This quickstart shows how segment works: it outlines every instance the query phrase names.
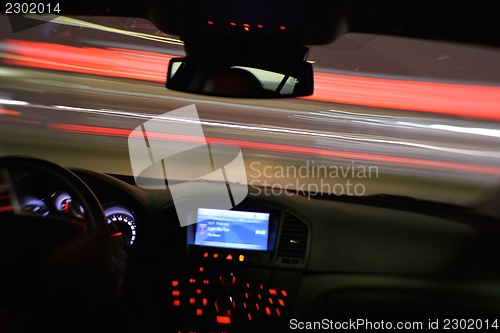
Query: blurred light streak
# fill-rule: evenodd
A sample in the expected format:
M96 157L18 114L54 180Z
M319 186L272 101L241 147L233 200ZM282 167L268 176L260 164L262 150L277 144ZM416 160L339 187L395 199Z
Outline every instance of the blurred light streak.
M384 108L439 113L450 115L500 120L500 87L453 84L387 79L315 72L315 92L313 96L302 98L327 102ZM151 52L113 48L103 49L85 47L81 48L48 43L6 40L7 47L2 55L6 64L118 77L165 83L168 63L175 56Z
M0 207L0 213L11 212L15 209L13 209L13 206L8 205L10 206L4 206Z
M36 42L29 42L17 40L6 40L8 53L1 56L6 64L31 67L107 76L127 78L159 82L166 82L166 70L169 60L173 57L151 52L128 50L115 48L109 49L90 48L88 47L80 48L50 43Z
M288 116L291 118L313 121L324 123L326 122L337 123L340 121L344 122L368 124L378 126L385 126L395 128L411 128L428 129L452 132L464 134L479 135L500 138L500 130L498 129L475 127L450 125L444 124L434 124L414 123L407 121L408 117L402 117L377 114L371 114L354 112L350 112L338 110L331 110L329 111L310 112L307 115L299 114ZM418 119L422 122L435 122L435 119ZM464 122L464 124L470 124L470 120L469 122Z
M495 175L500 175L500 167L495 167L469 164L441 161L404 157L366 153L361 153L318 148L305 147L239 140L206 137L206 142L218 144L231 144L236 145L243 149L262 150L274 152L298 154L307 155L356 160L364 160L374 162L408 165L415 167L438 168L449 170L484 173ZM47 126L53 130L65 132L121 137L128 138L133 130L83 125L51 123ZM148 133L148 138L155 140L163 140L187 142L199 142L200 138L186 135L169 134L161 133Z
M500 159L500 152L496 151L485 151L447 147L405 141L391 140L367 136L363 137L357 135L339 134L334 134L330 132L325 132L282 127L275 127L263 125L255 125L232 122L214 121L205 120L197 121L189 119L184 119L176 117L160 116L151 114L113 110L103 110L62 106L53 106L52 108L84 113L88 113L127 118L131 118L147 120L154 118L158 120L169 122L188 123L194 123L206 126L251 132L268 133L284 135L290 135L307 137L317 139L337 139L347 141L363 143L374 143L394 145L431 150L464 155L494 158Z
M101 31L109 32L153 41L177 45L185 45L181 40L174 38L162 36L158 36L149 34L136 32L115 28L105 26L98 24L85 21L69 17L60 16L52 15L25 15L27 18L66 25L79 27L84 28L88 28Z
M318 100L335 103L359 105L382 108L441 113L453 115L500 120L500 87L452 84L432 82L412 81L367 77L355 76L315 72L315 88L314 95L303 99Z
M0 109L0 115L5 115L16 116L20 116L21 114L21 112L17 111L10 110L4 109Z
M488 136L500 138L500 130L487 129L481 128L474 128L466 127L468 128L445 125L431 125L428 127L435 129L460 133L469 134Z
M0 99L0 106L1 104L8 105L12 105L25 106L29 104L29 103L25 101L21 101L6 99Z
M39 125L43 124L39 121L30 120L15 118L1 118L1 121L4 122L11 122L27 124L34 125Z

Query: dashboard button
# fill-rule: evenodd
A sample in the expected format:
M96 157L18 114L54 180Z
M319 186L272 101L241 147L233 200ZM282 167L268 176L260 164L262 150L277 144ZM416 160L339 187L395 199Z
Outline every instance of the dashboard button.
M236 280L236 279L235 275L231 272L224 272L220 277L220 281L223 286L230 287L228 286L233 286Z
M232 312L235 308L235 303L233 298L229 295L223 295L218 298L215 302L215 306L218 314L220 314L226 316L230 316Z
M216 317L217 323L222 324L230 324L231 322L230 317L224 316L218 316Z

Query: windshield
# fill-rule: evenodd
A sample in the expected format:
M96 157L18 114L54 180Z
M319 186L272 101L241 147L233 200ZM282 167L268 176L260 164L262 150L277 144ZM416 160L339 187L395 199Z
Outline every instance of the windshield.
M234 144L241 149L246 172L226 170L233 182L246 183L273 196L293 189L306 195L321 193L336 195L363 196L381 193L400 195L459 204L470 202L488 188L500 186L500 122L500 68L497 64L500 54L499 49L440 42L349 33L331 45L310 47L309 59L315 69L315 92L313 96L301 98L254 100L210 97L170 91L164 88L169 59L184 55L183 41L158 31L149 21L125 18L83 17L61 17L13 34L8 16L1 15L0 23L0 155L27 155L43 158L68 167L80 167L113 174L134 175L129 148L129 138L132 132L148 121L180 108L195 104L206 141L212 145ZM182 133L156 138L174 146L193 139ZM183 181L182 177L166 176L169 181Z

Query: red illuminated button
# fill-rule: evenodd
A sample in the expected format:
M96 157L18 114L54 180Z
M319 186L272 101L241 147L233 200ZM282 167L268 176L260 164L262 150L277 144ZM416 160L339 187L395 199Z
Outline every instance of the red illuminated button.
M226 256L226 260L230 260L228 261L233 260L233 256L230 254Z
M281 314L281 313L279 309L277 307L276 309L276 313L279 318Z
M206 306L208 302L208 299L207 298L203 298L202 301L203 306Z
M269 307L266 307L266 313L269 317L271 315L271 311Z
M173 290L172 292L172 296L180 296L180 291L178 290Z
M204 253L203 256L204 257L206 258L210 255L208 253Z
M273 299L271 298L269 298L269 302L272 306L273 304Z
M215 23L213 21L209 21L207 22L209 25L213 25Z
M287 294L285 290L281 290L281 294L285 297L287 297Z
M285 306L284 303L285 302L281 299L278 300L278 301L281 306Z
M202 316L202 309L196 309L196 315L198 316Z
M202 292L202 290L201 289L197 289L196 292L197 294L201 294Z
M216 317L217 323L222 324L229 324L231 323L230 318L231 317L225 316L218 316Z
M252 318L250 313L248 313L248 320L251 321L252 321Z
M284 30L287 28L284 26L280 26L280 30Z
M218 258L218 254L217 253L213 255L213 258Z
M269 289L269 293L272 295L277 295L277 291L274 289Z
M189 304L195 304L195 298L190 298L189 302L191 303Z
M174 300L173 303L174 306L180 306L180 300Z
M199 269L199 272L203 272L204 270L203 266L202 268L201 266Z
M209 280L203 280L203 284L206 285L210 284L209 283Z
M172 285L173 287L177 287L179 283L179 281L175 280L173 282L172 280Z
M196 283L196 279L192 278L190 280L189 278L189 283L192 284Z

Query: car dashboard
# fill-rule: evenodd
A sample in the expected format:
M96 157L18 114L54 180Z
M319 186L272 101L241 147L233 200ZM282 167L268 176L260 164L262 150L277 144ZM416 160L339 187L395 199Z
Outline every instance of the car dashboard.
M390 321L406 317L426 321L438 316L492 318L500 313L500 266L495 259L498 252L498 228L495 223L484 218L464 219L452 214L432 214L406 210L399 204L392 207L330 199L320 199L289 193L273 196L250 192L248 197L228 215L206 218L182 228L169 190L146 190L135 186L132 177L108 175L81 169L70 169L86 183L103 205L109 222L121 219L121 232L135 237L129 248L129 265L124 283L121 304L127 314L122 319L127 329L169 332L254 332L259 329L283 331L312 327L313 323L334 324L357 319ZM214 213L201 207L193 207L193 212L198 215ZM246 219L257 223L243 231Z

